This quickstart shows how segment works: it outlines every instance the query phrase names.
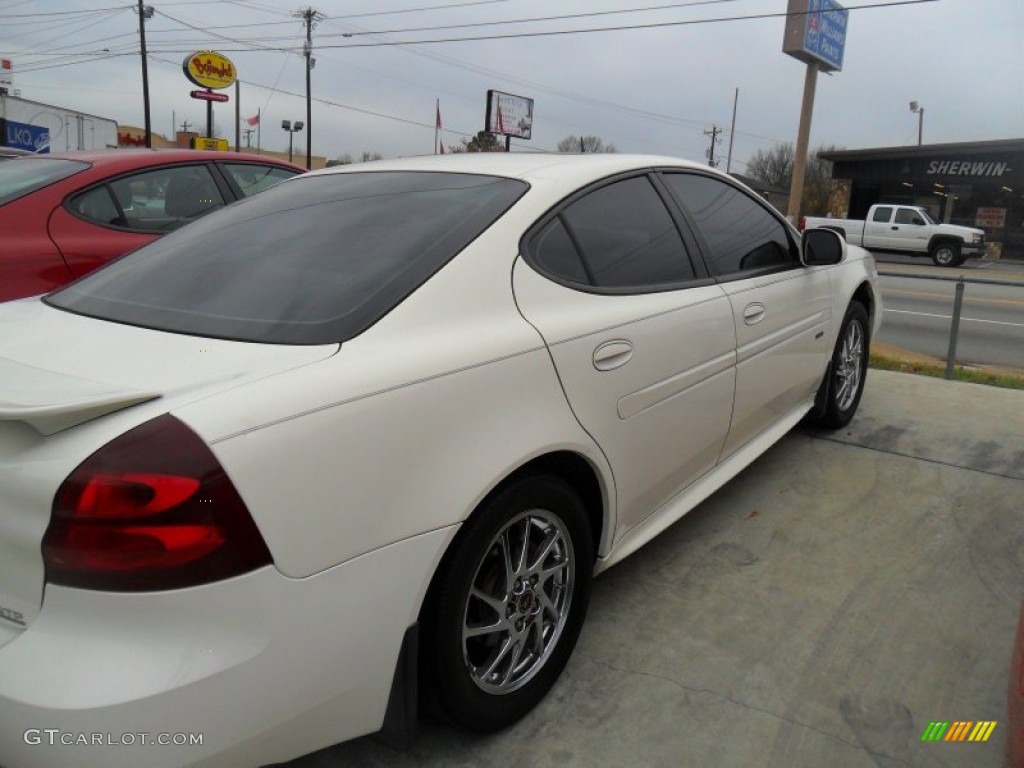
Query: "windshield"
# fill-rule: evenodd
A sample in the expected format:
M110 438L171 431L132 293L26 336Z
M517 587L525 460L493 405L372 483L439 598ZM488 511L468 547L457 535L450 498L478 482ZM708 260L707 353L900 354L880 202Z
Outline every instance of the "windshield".
M917 210L921 215L927 224L937 224L938 222L928 213L926 209L922 208L918 208L914 210Z
M348 340L376 322L471 242L527 190L526 183L509 179L453 173L364 172L298 177L210 215L132 253L45 299L51 305L89 316L151 328L203 336L269 343L318 344Z
M0 164L0 206L62 179L89 168L89 164L85 162L65 159L50 159L26 157L11 159Z

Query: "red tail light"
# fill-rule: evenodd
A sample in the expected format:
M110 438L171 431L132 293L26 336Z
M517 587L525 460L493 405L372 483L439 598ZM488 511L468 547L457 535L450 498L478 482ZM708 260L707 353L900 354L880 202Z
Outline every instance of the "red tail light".
M799 231L803 232L805 230L806 226L806 217L802 216L799 221L799 225L798 227Z
M121 435L87 458L62 484L55 497L50 524L42 542L48 582L83 588L118 591L143 591L182 588L232 577L272 563L271 556L245 505L224 470L202 439L175 417L165 414Z

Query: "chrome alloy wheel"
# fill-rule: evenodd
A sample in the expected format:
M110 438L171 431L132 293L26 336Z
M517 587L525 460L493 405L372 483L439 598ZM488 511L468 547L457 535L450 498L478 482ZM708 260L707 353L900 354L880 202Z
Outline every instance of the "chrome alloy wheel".
M861 385L865 351L864 340L864 330L859 322L854 321L849 323L841 343L835 375L835 401L839 411L844 411L850 408L855 401Z
M525 685L542 669L556 645L569 615L577 566L570 535L560 517L546 510L532 509L515 516L494 537L477 567L466 603L462 633L463 658L471 678L480 689L491 694L507 694Z

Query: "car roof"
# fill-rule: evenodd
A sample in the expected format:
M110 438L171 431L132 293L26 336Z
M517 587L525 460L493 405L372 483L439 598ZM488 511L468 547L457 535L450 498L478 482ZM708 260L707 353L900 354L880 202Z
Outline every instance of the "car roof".
M560 180L580 183L634 170L670 167L711 171L724 177L725 175L706 166L678 158L663 156L608 153L580 154L552 153L496 153L460 153L402 158L339 166L316 171L311 175L325 175L339 173L402 171L469 173L514 178L529 182L557 176Z
M304 172L304 168L270 156L242 153L179 149L122 148L116 149L75 151L41 154L34 155L34 157L46 159L68 159L86 162L99 169L126 169L179 162L201 162L215 160L225 162L260 162Z

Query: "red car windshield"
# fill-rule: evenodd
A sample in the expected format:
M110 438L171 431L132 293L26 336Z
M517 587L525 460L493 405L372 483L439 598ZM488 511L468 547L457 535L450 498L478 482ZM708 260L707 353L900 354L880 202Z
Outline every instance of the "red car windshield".
M0 164L0 206L55 182L90 168L88 163L74 160L27 157L14 159Z

